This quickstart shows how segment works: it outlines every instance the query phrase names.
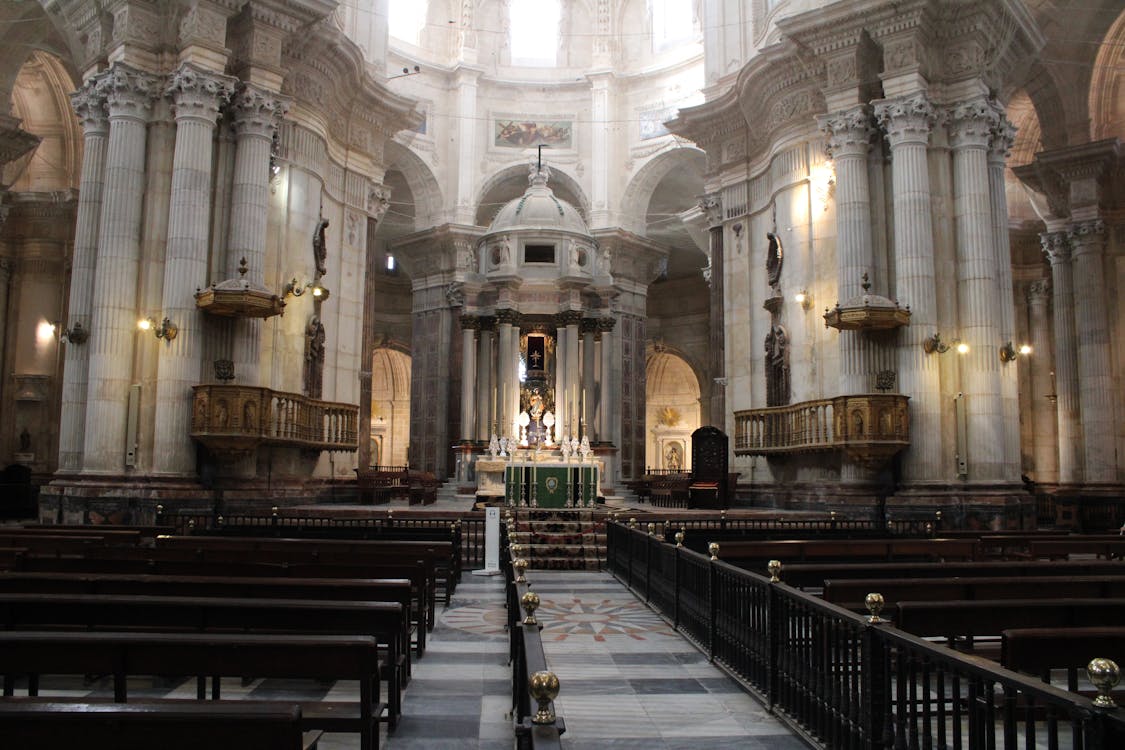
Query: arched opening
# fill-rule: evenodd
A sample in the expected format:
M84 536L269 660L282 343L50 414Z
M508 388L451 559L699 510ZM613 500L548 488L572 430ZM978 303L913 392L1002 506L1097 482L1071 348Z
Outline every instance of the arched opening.
M528 167L524 165L515 165L499 172L487 180L480 192L475 221L477 225L487 227L501 208L509 202L522 196L528 187ZM581 188L575 180L552 164L551 169L550 187L556 197L568 203L576 208L584 220L588 222L588 202Z
M410 423L410 382L411 360L410 356L396 349L385 346L375 349L372 360L371 439L371 466L402 466L408 464L409 429Z
M1091 134L1093 140L1120 137L1125 133L1125 10L1116 19L1099 48L1094 65L1089 95Z
M646 422L647 426L646 467L661 471L689 471L691 464L691 433L701 426L701 413L699 380L691 365L680 355L667 351L655 351L649 356L646 365Z

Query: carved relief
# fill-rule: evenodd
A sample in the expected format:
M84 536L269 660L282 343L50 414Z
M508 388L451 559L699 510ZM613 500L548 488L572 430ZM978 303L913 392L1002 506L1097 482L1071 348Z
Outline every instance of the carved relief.
M378 221L380 221L390 206L391 189L381 185L372 184L368 190L367 207L367 213Z
M787 332L783 325L774 324L767 335L765 343L766 360L765 364L768 407L788 405L790 398L789 341Z
M312 244L314 260L318 277L325 275L327 268L326 264L327 254L327 250L325 232L330 223L328 219L321 217L314 232Z
M305 330L305 364L303 382L304 392L311 398L318 399L322 397L326 334L324 326L318 316L312 315Z

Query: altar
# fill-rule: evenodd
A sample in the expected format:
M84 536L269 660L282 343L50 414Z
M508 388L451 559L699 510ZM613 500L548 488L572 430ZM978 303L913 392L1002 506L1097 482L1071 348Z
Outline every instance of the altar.
M558 456L543 455L539 460L534 460L534 452L529 452L529 459L491 458L487 456L477 459L475 468L478 485L477 495L494 496L502 494L506 505L520 507L565 508L594 507L599 491L599 483L602 467L600 461L575 459L567 461L559 460Z

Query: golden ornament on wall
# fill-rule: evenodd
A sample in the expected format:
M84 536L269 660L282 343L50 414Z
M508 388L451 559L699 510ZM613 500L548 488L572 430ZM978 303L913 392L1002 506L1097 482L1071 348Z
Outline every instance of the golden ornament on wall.
M680 411L671 406L665 407L660 411L658 418L660 423L670 427L673 427L680 423L682 417Z

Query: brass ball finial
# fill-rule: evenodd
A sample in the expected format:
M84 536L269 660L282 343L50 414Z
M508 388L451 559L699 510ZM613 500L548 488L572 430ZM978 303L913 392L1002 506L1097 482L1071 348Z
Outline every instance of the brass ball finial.
M189 519L188 523L188 527L189 531L193 531L195 528L196 524L194 519Z
M552 703L559 693L560 685L558 677L552 671L538 671L531 675L529 682L529 692L538 704L538 709L532 719L533 724L553 724L556 719Z
M871 592L865 598L865 605L870 613L868 620L868 624L878 624L886 621L879 616L884 607L885 602L882 594L875 592Z
M635 517L631 517L628 522L629 528L634 529L636 528L637 522L636 518Z
M655 523L649 522L647 525L647 534L652 537L655 533Z
M1087 673L1090 681L1098 690L1098 696L1093 700L1094 705L1100 708L1113 708L1117 707L1110 695L1112 689L1120 682L1120 669L1114 661L1106 658L1096 658L1087 663Z
M522 545L516 543L512 543L509 547L509 551L511 556L513 560L518 558L522 555L523 549Z
M770 576L770 583L776 583L780 582L780 577L779 577L782 567L781 561L776 559L772 559L768 561L767 570Z
M680 530L675 533L674 537L676 544L675 546L679 548L683 546L683 541L685 537L685 534L683 530Z
M528 561L523 558L519 558L513 561L512 565L518 574L515 580L516 583L526 583L527 580L524 574L528 566Z
M272 517L277 518L279 514L279 509L277 505L271 507L271 513Z
M708 546L708 551L710 555L710 559L713 561L718 561L718 554L720 549L720 545L716 542L711 542Z
M224 518L222 515L218 515L216 519L216 526L221 528L224 524Z
M522 622L526 625L536 625L537 621L534 616L534 612L540 607L540 598L538 594L529 590L522 596L520 601L526 615Z

